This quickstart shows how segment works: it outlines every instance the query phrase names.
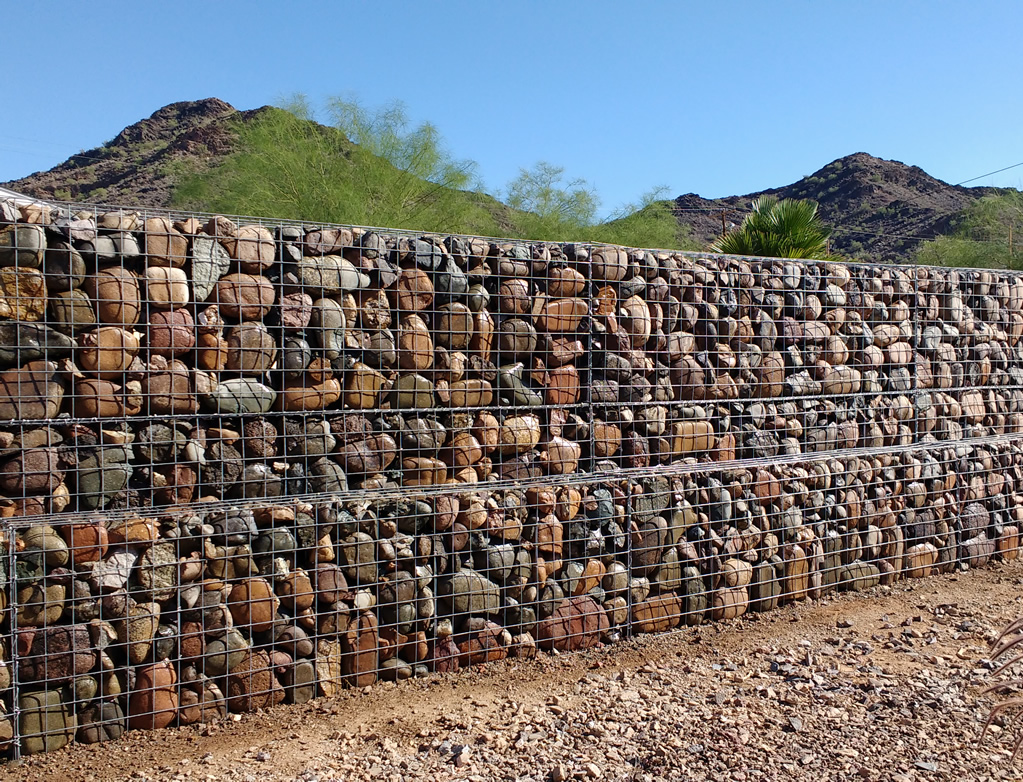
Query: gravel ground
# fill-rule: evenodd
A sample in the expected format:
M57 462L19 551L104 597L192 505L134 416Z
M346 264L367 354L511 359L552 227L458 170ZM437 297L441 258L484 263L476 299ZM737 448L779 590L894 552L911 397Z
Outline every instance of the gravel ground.
M0 769L0 779L276 781L437 780L784 780L986 780L1023 778L1023 760L1010 764L1012 725L999 726L980 744L977 739L992 700L980 692L991 681L988 643L1010 619L1023 612L1023 565L1012 564L786 607L774 613L664 636L640 638L580 654L544 656L534 663L511 660L452 676L383 685L298 707L283 707L214 725L133 734L114 744L72 747Z

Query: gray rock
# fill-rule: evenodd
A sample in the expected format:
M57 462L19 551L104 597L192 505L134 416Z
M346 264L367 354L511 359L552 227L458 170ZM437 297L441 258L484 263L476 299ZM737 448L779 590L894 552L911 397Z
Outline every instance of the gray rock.
M0 362L21 365L25 363L49 357L51 359L68 355L77 344L70 337L42 324L13 321L0 322Z
M523 368L521 364L500 367L497 377L497 386L500 392L500 396L505 403L518 406L526 406L535 407L543 404L543 399L539 392L527 385L520 377Z
M0 266L17 266L23 268L38 268L42 265L46 243L46 235L42 226L29 224L18 224L0 229Z
M238 629L231 628L221 636L207 640L203 660L203 670L206 675L213 677L223 676L242 661L249 647L249 643Z
M104 701L87 706L78 713L78 730L76 736L78 742L88 744L116 740L122 736L125 730L125 716L119 704L115 701Z
M442 606L442 612L460 614L490 615L497 614L500 610L500 591L497 585L474 570L464 569L439 581L439 596Z
M327 458L321 458L309 465L309 480L311 486L315 492L331 493L344 491L348 489L346 475L340 465Z
M326 294L341 293L368 287L370 283L369 276L359 271L351 262L339 256L326 255L321 257L304 257L297 265L299 277L303 284L314 291L322 291Z
M205 301L213 291L218 280L230 271L231 257L221 244L214 239L200 236L196 236L192 241L192 272L191 276L194 294L197 302Z
M139 559L136 568L136 580L139 587L148 593L152 593L154 600L161 601L171 598L175 593L179 580L179 568L176 544L169 542L155 543L143 553Z
M124 446L112 446L95 451L80 458L76 474L78 503L80 509L93 510L103 507L116 495L126 488L132 472L129 447Z
M347 323L341 305L333 299L327 298L320 298L314 302L312 310L309 333L313 336L318 345L326 351L326 358L331 359L336 358L344 353L345 347L344 337Z
M376 548L375 543L369 535L361 532L355 532L344 539L338 547L339 563L348 579L360 583L369 584L375 581L377 568L376 561Z
M44 691L23 693L18 699L19 715L19 732L21 736L21 749L24 754L33 754L54 751L63 747L71 741L76 731L76 719L69 706L63 702L60 690L52 689Z
M277 392L253 378L231 378L220 383L212 393L201 397L203 404L212 411L230 415L245 414L258 414L268 412L276 400Z

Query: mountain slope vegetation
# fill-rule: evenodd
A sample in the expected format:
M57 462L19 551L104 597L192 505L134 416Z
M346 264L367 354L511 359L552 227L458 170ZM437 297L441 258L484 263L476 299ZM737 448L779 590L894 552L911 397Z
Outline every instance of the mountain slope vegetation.
M691 192L670 200L658 189L607 218L596 219L596 195L585 181L565 180L558 166L540 162L509 184L503 201L486 193L471 163L450 156L432 124L412 125L396 106L370 113L343 100L329 103L330 124L319 123L300 99L283 109L270 107L241 112L219 98L171 104L121 131L108 143L76 155L49 170L4 183L4 187L42 198L183 209L498 236L610 242L636 246L701 249L740 224L759 197L815 200L821 220L831 229L830 253L872 260L1011 266L1014 249L1008 226L1019 190L949 185L912 166L859 152L838 159L792 184L748 194L707 200ZM524 184L531 189L525 195L517 188Z

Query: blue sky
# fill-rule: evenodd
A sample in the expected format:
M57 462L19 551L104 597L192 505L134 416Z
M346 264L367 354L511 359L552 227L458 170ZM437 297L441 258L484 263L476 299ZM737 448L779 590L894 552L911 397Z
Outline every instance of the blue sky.
M26 176L112 138L119 130L171 102L216 96L243 110L306 93L315 106L331 95L354 96L369 107L401 99L414 120L433 121L456 157L476 160L489 192L500 190L522 168L544 159L595 185L606 213L660 184L673 196L691 191L709 197L746 193L793 182L841 156L860 151L913 164L952 184L1023 161L1019 44L1023 7L1021 2L834 2L603 2L406 2L236 2L232 0L76 3L58 1L6 3L0 24L0 59L5 85L0 125L0 181ZM973 183L1023 186L1023 166Z

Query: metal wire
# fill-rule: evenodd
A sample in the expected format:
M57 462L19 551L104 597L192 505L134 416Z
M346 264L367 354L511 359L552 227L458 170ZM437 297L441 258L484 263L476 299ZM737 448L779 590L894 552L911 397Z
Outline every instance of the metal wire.
M0 513L6 540L0 745L11 757L116 738L125 730L207 722L237 712L514 656L586 648L621 637L729 618L788 602L1017 557L1023 501L1023 277L1009 272L783 260L454 236L145 210L91 208L78 204L55 211L25 205L0 223Z

